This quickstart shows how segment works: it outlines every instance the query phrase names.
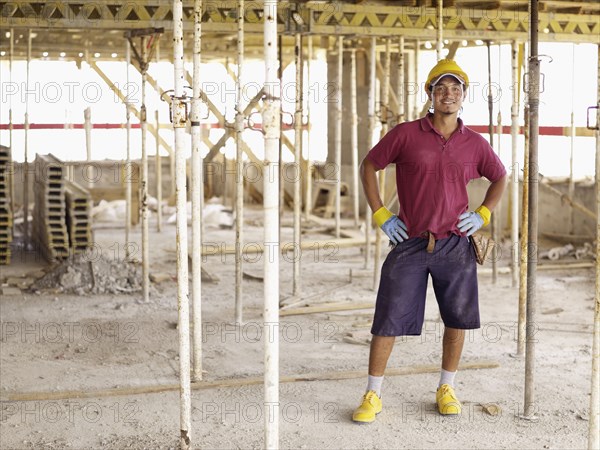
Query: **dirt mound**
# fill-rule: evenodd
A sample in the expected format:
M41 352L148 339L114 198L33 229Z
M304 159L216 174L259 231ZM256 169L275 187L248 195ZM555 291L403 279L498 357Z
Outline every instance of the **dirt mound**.
M30 289L34 291L47 290L51 289L60 292L79 294L107 294L130 293L141 290L141 268L128 261L98 257L92 260L85 255L78 255L62 262L31 285Z

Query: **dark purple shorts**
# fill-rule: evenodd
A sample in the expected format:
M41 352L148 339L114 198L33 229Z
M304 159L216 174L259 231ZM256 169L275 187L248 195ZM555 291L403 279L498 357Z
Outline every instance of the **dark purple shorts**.
M420 238L412 238L398 245L390 251L382 267L374 319L371 334L381 336L420 335L423 326L428 278L431 274L434 291L445 327L461 329L474 329L480 327L476 262L473 249L468 238L455 235L436 241L434 250L431 254L426 251L428 240Z

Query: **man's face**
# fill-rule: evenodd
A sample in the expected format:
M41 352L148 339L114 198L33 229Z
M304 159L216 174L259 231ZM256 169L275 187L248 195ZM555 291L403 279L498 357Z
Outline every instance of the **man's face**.
M466 95L463 85L455 78L451 76L445 76L435 84L429 94L435 112L447 115L455 114L459 111Z

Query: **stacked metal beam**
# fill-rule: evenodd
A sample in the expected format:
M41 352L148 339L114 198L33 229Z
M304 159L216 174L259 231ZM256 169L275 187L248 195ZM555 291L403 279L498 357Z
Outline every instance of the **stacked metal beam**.
M13 214L10 202L11 195L10 194L10 170L12 169L11 156L11 152L10 147L0 146L0 265L6 265L10 264L11 251L10 246L12 239Z
M91 220L91 212L90 208L91 202L91 197L89 192L77 183L65 180L66 220L69 242L73 254L84 253L92 243Z
M68 236L66 222L65 185L64 177L65 167L62 162L52 155L37 155L35 161L36 173L34 185L34 192L35 202L33 212L33 236L39 247L41 254L49 261L68 258L69 254Z

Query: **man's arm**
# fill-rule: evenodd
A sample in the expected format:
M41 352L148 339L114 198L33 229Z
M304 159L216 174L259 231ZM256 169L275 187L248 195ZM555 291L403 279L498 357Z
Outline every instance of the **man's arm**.
M385 208L381 199L376 173L377 169L373 163L366 157L362 162L360 168L360 173L364 191L370 207L373 212L373 218L377 224L388 237L393 244L398 244L408 239L407 228L405 224L395 215Z
M491 212L499 202L506 187L507 181L507 175L506 175L493 182L491 184L488 188L483 202L480 207L475 210L475 212L465 212L459 216L457 226L460 231L466 233L467 236L470 236L482 227L487 226L491 219Z
M368 203L372 211L374 212L380 209L383 205L380 195L377 176L376 175L377 170L374 164L369 159L365 157L362 162L360 168L360 174L364 192Z
M508 175L504 175L503 177L491 183L486 192L484 200L482 204L491 212L496 206L500 201L507 184Z

